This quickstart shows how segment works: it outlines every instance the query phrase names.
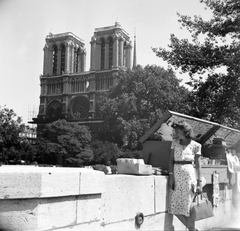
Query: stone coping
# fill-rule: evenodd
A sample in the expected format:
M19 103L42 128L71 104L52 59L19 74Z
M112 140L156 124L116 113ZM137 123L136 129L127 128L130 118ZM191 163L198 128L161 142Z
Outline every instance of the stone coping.
M72 196L77 195L96 194L100 194L104 192L105 180L105 175L103 172L89 169L81 168L74 168L52 167L41 167L17 165L5 165L0 167L0 183L1 187L0 194L0 199L36 198L53 197Z

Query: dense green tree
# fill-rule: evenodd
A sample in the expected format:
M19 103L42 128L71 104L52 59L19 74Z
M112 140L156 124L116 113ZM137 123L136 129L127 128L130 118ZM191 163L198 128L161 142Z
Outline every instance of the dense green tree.
M93 157L93 153L90 147L91 137L90 132L86 126L82 126L74 123L69 123L65 120L58 120L50 124L47 124L45 128L42 132L41 137L37 140L38 154L37 158L39 163L56 164L62 157L63 165L66 166L80 166L89 164Z
M164 111L168 109L175 110L181 112L188 110L186 100L188 93L185 87L180 86L180 80L176 78L174 72L170 69L166 70L155 65L149 65L145 67L138 66L133 70L121 70L116 77L116 85L111 90L100 97L99 103L100 107L99 110L106 123L101 129L102 138L120 145L124 144L128 148L132 150L141 148L141 144L139 142L139 138L157 121Z
M5 106L0 106L0 158L0 162L5 163L9 163L10 161L15 163L19 163L20 160L27 160L31 161L34 157L35 154L34 149L30 143L18 135L25 129L25 125L22 121L21 117L18 117L14 111L14 110L10 109Z
M156 55L162 58L170 64L184 72L189 73L191 80L189 83L193 88L190 99L192 108L191 114L200 117L204 117L210 113L212 116L212 120L228 125L239 127L240 123L240 70L239 64L240 60L240 1L232 0L201 0L212 12L212 18L209 20L205 20L200 16L194 16L194 18L184 15L179 14L179 23L190 32L192 36L192 40L184 39L179 39L173 34L171 35L169 49L161 48L152 48ZM225 68L225 72L219 70L218 68Z
M92 142L91 143L91 147L93 151L94 157L92 163L93 164L113 165L116 165L116 162L117 158L121 157L122 153L118 147L113 143L108 142L110 141L104 141L96 140Z

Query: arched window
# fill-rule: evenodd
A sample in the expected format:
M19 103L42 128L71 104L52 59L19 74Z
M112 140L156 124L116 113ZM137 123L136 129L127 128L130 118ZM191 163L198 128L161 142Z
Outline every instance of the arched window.
M105 39L102 38L101 41L101 69L102 71L105 67Z
M61 50L61 73L62 75L65 71L65 45L63 44L62 43L60 48Z
M57 73L57 62L58 50L56 45L54 45L53 48L53 55L52 66L53 70L52 68L53 71L53 74L56 75Z
M108 40L109 44L109 69L112 69L113 63L113 38L111 37L110 36Z
M55 118L53 119L61 118L62 110L62 106L60 102L56 100L53 101L48 105L47 110L47 116L50 118Z

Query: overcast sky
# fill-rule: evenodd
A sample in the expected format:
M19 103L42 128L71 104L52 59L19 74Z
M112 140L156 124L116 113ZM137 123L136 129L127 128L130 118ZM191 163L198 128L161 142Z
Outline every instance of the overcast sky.
M169 43L170 34L174 34L181 38L185 38L189 37L188 31L180 29L180 24L178 21L177 12L191 16L196 15L201 15L205 18L210 18L211 12L204 9L205 5L201 4L199 0L0 0L0 69L1 73L0 92L0 106L6 106L14 110L17 114L23 118L23 122L27 123L30 119L32 111L38 112L40 89L39 75L43 73L43 49L45 42L45 38L50 32L54 34L56 33L71 32L84 40L87 53L87 60L86 70L89 70L90 64L90 41L95 29L96 28L114 25L116 19L125 31L126 29L133 42L134 32L134 28L136 28L137 43L137 63L144 66L148 64L155 64L160 66L167 67L165 63L152 52L151 47L166 47ZM186 76L181 76L177 76L186 80Z

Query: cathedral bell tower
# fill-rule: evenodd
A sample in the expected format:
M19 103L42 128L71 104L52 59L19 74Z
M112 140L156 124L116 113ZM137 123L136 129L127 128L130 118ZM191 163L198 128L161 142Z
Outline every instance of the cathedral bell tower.
M98 28L96 28L91 40L91 62L90 70L93 71L105 70L109 70L117 68L123 68L132 69L132 45L128 34L121 26L117 21L113 26Z
M86 56L85 45L82 39L70 32L58 34L50 34L46 36L44 49L44 53L43 74L40 78L41 86L40 105L39 108L38 121L45 122L50 122L55 120L64 118L65 120L68 116L68 106L70 98L69 94L79 91L81 87L82 91L86 89L87 81L86 77L81 79L81 84L76 80L75 82L74 76L79 75L85 73L86 63Z
M68 73L76 73L85 71L86 61L86 56L85 45L83 41L72 33L68 32L69 33L55 34L51 34L47 35L46 39L46 43L44 49L44 55L43 76L54 76L63 74Z

